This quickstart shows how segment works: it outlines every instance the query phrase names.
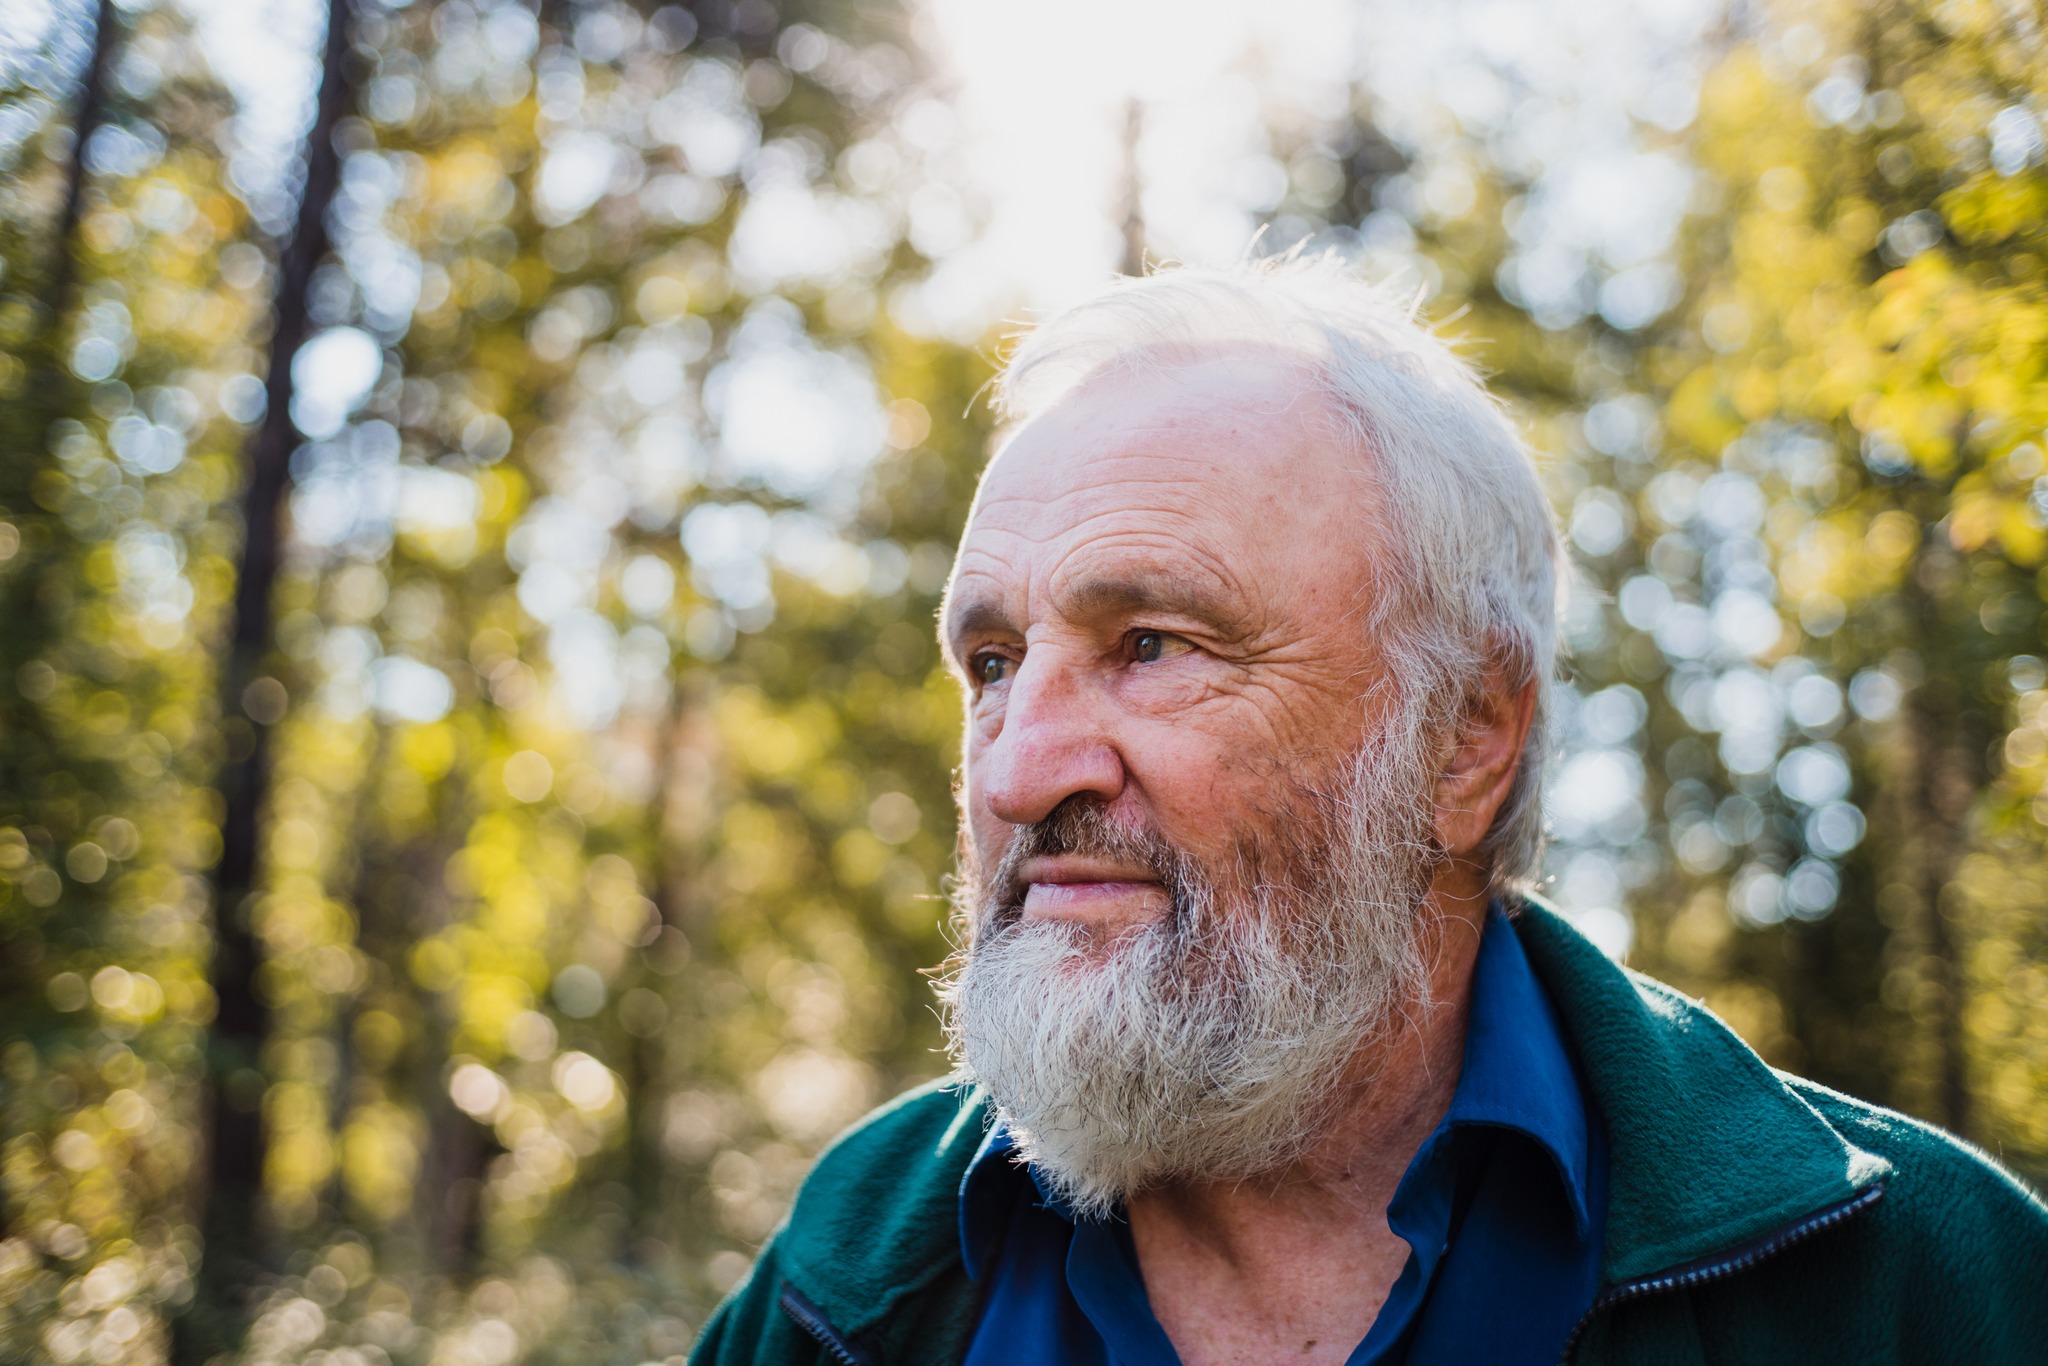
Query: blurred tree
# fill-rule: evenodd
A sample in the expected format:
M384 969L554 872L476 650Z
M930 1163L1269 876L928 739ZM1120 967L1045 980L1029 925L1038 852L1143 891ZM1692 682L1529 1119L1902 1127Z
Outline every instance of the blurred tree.
M1118 269L1120 274L1132 277L1142 276L1146 270L1147 258L1146 235L1143 211L1143 179L1138 158L1143 129L1143 103L1132 96L1125 101L1121 148L1121 203L1119 207L1120 231L1123 247Z
M205 1206L201 1224L203 1257L196 1304L179 1320L177 1359L198 1363L235 1346L259 1258L256 1247L263 1165L262 1120L249 1092L261 1088L268 1015L257 984L258 956L247 900L256 883L260 816L268 801L270 730L283 713L284 688L263 670L276 651L271 607L280 559L281 516L289 478L288 461L301 436L293 419L293 364L309 335L309 289L314 270L328 254L327 214L340 176L335 134L351 100L350 3L334 0L327 7L319 89L302 159L297 212L290 239L278 246L262 414L249 438L235 515L241 531L220 687L220 713L229 748L215 783L223 798L220 857L213 870L214 950L209 976L218 1007L208 1044Z
M948 113L921 92L896 9L800 3L359 2L331 39L299 212L225 157L227 110L177 13L123 2L96 33L81 2L0 51L0 612L0 1190L0 1357L158 1360L202 1264L209 1283L177 1347L188 1359L633 1362L674 1357L780 1216L817 1146L869 1104L944 1067L920 971L943 958L957 698L932 641L937 594L988 442L983 355L915 332L925 281L914 192L945 163ZM2048 1167L2048 934L2040 910L2048 754L2042 614L2041 99L2023 32L1987 11L1911 1L1873 13L1789 0L1729 35L1690 132L1646 124L1633 166L1645 177L1695 177L1691 230L1670 255L1601 262L1552 289L1537 223L1552 187L1499 129L1387 108L1364 90L1335 115L1274 99L1259 155L1285 174L1262 250L1329 242L1418 291L1529 424L1585 573L1568 611L1573 677L1558 691L1553 890L1608 944L1705 996L1775 1060L1962 1126L2038 1176ZM206 1263L193 1216L208 1065L218 1106ZM1145 209L1133 183L1125 241L1138 246Z
M511 1333L534 1361L672 1356L780 1214L811 1151L883 1091L937 1070L936 1029L916 1011L917 969L940 959L952 687L938 671L928 626L982 442L963 413L986 368L880 321L886 291L919 262L901 246L897 191L918 153L892 122L909 63L874 10L826 27L763 6L480 8L455 1L361 14L359 113L341 122L333 255L308 284L311 337L294 358L292 536L278 590L280 720L252 926L263 956L266 1208L287 1252L242 1354L254 1362L364 1340L397 1357Z
M76 111L71 122L72 152L66 159L61 207L48 239L51 258L47 266L43 322L54 328L67 310L77 271L76 237L87 185L86 162L83 150L107 118L107 68L120 30L111 0L100 0L93 18L90 47L76 97Z
M0 1354L9 1360L162 1359L166 1316L190 1298L195 1251L184 1200L194 1170L192 1076L213 1002L203 974L207 951L203 871L218 846L210 793L211 673L203 643L229 583L216 506L247 404L246 353L231 342L251 318L239 271L244 212L223 186L217 136L227 110L179 15L140 6L71 9L23 16L0 57L8 117L0 145L7 180L0 240L0 414L7 455L0 477L0 678L0 1049L5 1237L0 1239Z
M1788 4L1771 7L1710 72L1690 141L1706 207L1679 254L1684 301L1662 324L1591 325L1576 370L1584 407L1571 433L1583 482L1566 508L1573 540L1612 607L1582 594L1571 615L1578 678L1565 719L1577 745L1553 801L1569 858L1586 851L1635 890L1638 964L1705 996L1776 1062L1956 1128L2041 1180L2048 1008L2040 914L2025 908L2045 851L2034 807L2040 749L2029 728L2041 682L2042 432L2041 140L2032 29L2001 10L1903 3L1878 9Z

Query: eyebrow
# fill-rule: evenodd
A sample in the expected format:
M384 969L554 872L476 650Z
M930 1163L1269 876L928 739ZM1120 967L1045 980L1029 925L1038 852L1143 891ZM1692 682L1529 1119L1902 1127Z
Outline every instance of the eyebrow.
M1241 625L1243 614L1221 591L1195 580L1170 576L1099 575L1080 580L1058 593L1058 605L1062 615L1082 619L1155 613L1193 619L1232 635ZM971 637L1021 634L1004 609L991 598L969 597L950 604L943 624L946 648L963 663L962 644Z
M948 651L963 668L966 662L961 651L961 644L969 637L1008 634L1018 634L1005 611L995 602L987 598L971 597L948 604L943 625L943 643Z
M1060 592L1060 606L1065 615L1079 618L1160 613L1188 617L1227 631L1242 619L1242 615L1217 588L1194 579L1175 576L1148 575L1140 577L1101 575L1083 579Z

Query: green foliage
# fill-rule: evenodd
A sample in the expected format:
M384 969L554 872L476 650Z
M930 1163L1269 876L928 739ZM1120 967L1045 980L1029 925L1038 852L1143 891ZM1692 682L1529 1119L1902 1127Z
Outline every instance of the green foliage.
M859 192L845 154L898 157L879 97L904 57L861 33L791 25L705 33L678 11L589 10L558 26L446 4L364 20L360 114L347 123L341 262L317 320L383 340L383 375L344 427L312 441L297 460L297 552L282 590L277 676L286 693L256 930L266 946L268 1198L286 1273L254 1322L248 1359L277 1360L368 1332L397 1360L512 1323L531 1359L577 1361L675 1354L780 1215L811 1154L845 1121L940 1063L917 972L943 955L937 879L950 854L947 759L954 707L928 628L984 437L959 415L987 374L973 359L876 322L876 293L914 260L892 245L893 210ZM877 459L870 469L811 471L740 430L743 386L782 383L778 365L840 390L877 438L846 455L834 439L813 459ZM754 176L867 234L850 259L826 271L746 237ZM360 260L417 263L418 293L390 303ZM380 518L364 470L381 462L398 487Z
M205 872L219 848L209 778L222 746L235 742L215 721L207 640L230 585L222 511L239 438L237 373L254 359L235 339L251 331L256 301L232 281L247 214L224 185L215 137L225 109L173 15L136 13L117 37L128 55L108 84L105 124L81 152L93 173L81 199L76 244L53 244L37 228L65 198L71 175L55 112L94 35L59 18L40 49L14 48L4 73L13 123L0 245L5 355L0 361L0 550L0 678L0 1120L4 1231L0 1252L0 1357L72 1360L89 1350L143 1360L162 1352L165 1316L188 1300L197 1251L180 1211L193 1171L194 1076L214 1002L208 985Z
M1619 609L1581 619L1580 690L1625 686L1648 696L1648 796L1663 812L1641 832L1637 962L1707 996L1776 1062L1961 1130L2039 1180L2046 1174L2041 919L2031 889L2044 852L2039 806L2043 531L2043 311L2039 79L2017 20L1986 7L1787 5L1710 73L1690 147L1715 203L1683 251L1687 300L1669 320L1634 339L1604 401L1657 416L1649 439L1600 442L1601 408L1585 424L1596 451L1587 509L1620 488L1633 535L1612 537L1573 519Z
M304 300L322 337L302 367L289 531L265 673L218 714L243 461L277 256L226 165L226 105L175 11L124 6L74 241L51 241L71 179L65 134L90 33L69 15L1 65L0 268L0 1192L0 1357L163 1360L198 1267L206 1093L262 1113L261 1260L236 1360L627 1362L674 1358L777 1221L818 1146L867 1106L944 1067L924 973L945 957L958 696L932 639L937 596L989 441L986 355L899 328L889 298L925 267L904 234L921 148L894 120L914 63L875 7L419 4L359 7L332 253ZM1704 996L1776 1062L1959 1127L2038 1179L2048 1172L2048 923L2040 912L2048 807L2043 250L2037 64L2000 10L1909 2L1874 11L1785 3L1719 59L1684 147L1703 180L1673 312L1636 330L1531 317L1503 271L1528 189L1470 144L1397 149L1362 111L1271 133L1292 177L1273 231L1409 239L1433 300L1529 425L1585 569L1558 712L1555 886L1590 928L1633 927L1633 961ZM257 893L243 906L214 905L222 765L261 729L269 736ZM215 927L242 915L259 944L268 1035L257 1059L209 1051Z
M712 29L681 10L526 12L448 3L360 14L334 259L313 281L313 322L381 367L347 412L318 411L325 361L304 366L291 538L269 671L217 719L213 654L231 587L237 465L261 354L222 340L253 334L273 272L221 165L219 113L187 33L153 12L110 31L118 91L139 90L138 145L88 157L76 298L39 297L67 172L55 131L82 35L64 26L16 72L45 129L10 180L6 273L11 440L0 587L10 595L4 826L7 1231L0 1253L8 1359L160 1358L195 1265L202 1085L263 1111L261 1246L275 1276L249 1304L248 1359L293 1359L326 1344L411 1361L516 1328L529 1360L673 1356L773 1223L815 1147L865 1106L940 1066L916 971L944 955L938 879L949 858L952 698L928 626L987 432L964 415L987 367L877 322L878 292L915 262L872 172L905 161L886 104L908 64L864 16L831 31L743 8ZM258 894L244 907L210 907L204 876L220 848L213 772L256 726L272 728ZM210 915L249 917L270 1033L254 1066L203 1068ZM799 401L815 379L868 435L788 459L779 435L720 441L744 416L706 404L719 372ZM745 240L743 167L854 240L835 265Z

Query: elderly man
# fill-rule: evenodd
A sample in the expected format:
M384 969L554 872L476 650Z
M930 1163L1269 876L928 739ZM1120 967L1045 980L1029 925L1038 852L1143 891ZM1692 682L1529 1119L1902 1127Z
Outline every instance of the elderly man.
M1467 366L1404 312L1325 263L1126 281L1027 337L1007 368L1001 400L1019 428L983 478L943 610L942 638L967 687L959 957L941 992L958 1078L899 1099L827 1151L752 1273L705 1331L697 1360L714 1363L1068 1363L2037 1362L2048 1360L2048 1212L1991 1162L1936 1131L1769 1069L1710 1013L1614 965L1524 890L1539 855L1545 700L1554 661L1559 538L1525 449Z

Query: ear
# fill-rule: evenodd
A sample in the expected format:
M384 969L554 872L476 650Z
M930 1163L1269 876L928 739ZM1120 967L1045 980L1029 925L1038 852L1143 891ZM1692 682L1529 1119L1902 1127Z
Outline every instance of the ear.
M1537 689L1533 680L1516 684L1499 668L1489 668L1478 694L1445 751L1435 794L1435 830L1440 846L1453 860L1468 861L1484 840L1513 785L1535 713Z

